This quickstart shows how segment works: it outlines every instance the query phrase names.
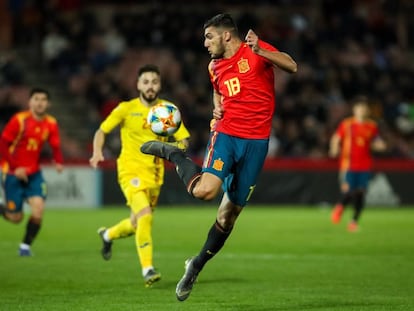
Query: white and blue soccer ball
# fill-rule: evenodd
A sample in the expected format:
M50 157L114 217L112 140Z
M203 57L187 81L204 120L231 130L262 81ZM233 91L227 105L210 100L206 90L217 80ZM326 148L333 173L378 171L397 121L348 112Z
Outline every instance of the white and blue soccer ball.
M147 122L150 126L153 133L160 136L168 136L172 135L177 131L180 126L182 121L180 112L177 106L171 103L163 102L151 107L147 116Z

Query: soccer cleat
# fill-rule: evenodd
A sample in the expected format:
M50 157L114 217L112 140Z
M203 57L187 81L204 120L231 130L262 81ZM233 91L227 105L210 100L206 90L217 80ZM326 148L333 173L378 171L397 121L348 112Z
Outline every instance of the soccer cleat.
M31 251L29 247L29 249L20 247L19 250L19 256L22 257L30 257L32 256L32 252Z
M108 260L111 258L112 252L112 241L108 242L104 239L104 235L107 229L108 228L102 227L98 229L98 233L101 238L103 245L101 251L102 256L104 260Z
M185 271L183 276L176 286L176 296L179 301L183 301L187 299L189 296L192 290L194 284L200 271L200 270L194 268L193 263L194 257L190 258L185 261Z
M148 271L144 277L145 283L145 287L151 287L153 284L161 279L161 274L157 271L154 269L152 269Z
M337 224L340 222L344 209L343 205L341 204L336 204L332 212L331 217L332 223Z
M347 228L349 232L355 232L359 231L359 227L356 221L352 221L347 225L349 226Z
M140 149L142 153L147 154L149 154L171 161L170 158L171 154L178 152L180 153L184 153L183 150L182 150L177 147L170 144L153 140L155 141L149 141L143 144Z

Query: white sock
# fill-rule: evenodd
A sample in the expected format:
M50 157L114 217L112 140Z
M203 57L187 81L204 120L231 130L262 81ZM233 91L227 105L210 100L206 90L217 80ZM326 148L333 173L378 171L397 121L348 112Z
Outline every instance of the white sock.
M30 245L23 243L20 244L20 249L29 250L30 250Z
M103 235L103 239L107 242L111 242L111 239L109 237L109 231L108 229L106 230L105 231Z
M142 275L145 276L148 272L149 271L154 269L153 266L148 266L150 267L143 268L142 271Z

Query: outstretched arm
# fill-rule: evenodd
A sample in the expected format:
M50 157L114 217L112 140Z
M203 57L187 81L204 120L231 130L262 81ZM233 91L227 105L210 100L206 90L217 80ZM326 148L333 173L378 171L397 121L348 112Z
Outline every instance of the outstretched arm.
M104 160L103 152L102 151L105 140L105 133L100 129L98 129L95 133L93 140L93 152L92 156L89 161L91 166L94 168L97 168L99 162Z
M59 127L58 129L57 123L54 123L54 127L49 138L49 143L52 149L53 156L55 168L58 173L61 173L63 170L63 156L61 148L61 141L59 131Z
M267 59L271 62L276 66L285 71L289 73L297 73L297 63L293 60L291 56L286 53L278 51L271 51L264 49L260 48L259 44L259 40L258 36L254 32L254 31L250 29L247 34L245 39L247 44L251 47L253 52Z
M330 140L329 156L334 158L338 156L339 154L340 144L341 140L339 136L335 133L336 134L333 134Z
M215 90L214 89L213 96L213 102L214 106L213 113L213 118L217 120L220 120L223 116L224 110L221 102L222 98L220 94Z

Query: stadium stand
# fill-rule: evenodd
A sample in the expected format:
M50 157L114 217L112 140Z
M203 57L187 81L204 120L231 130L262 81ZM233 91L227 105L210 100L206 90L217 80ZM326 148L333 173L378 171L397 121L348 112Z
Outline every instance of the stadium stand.
M410 1L354 1L342 2L323 0L319 1L256 1L254 5L246 1L227 1L225 5L217 1L210 1L208 7L199 0L185 6L162 1L149 2L143 1L135 5L130 1L88 1L88 5L77 1L36 2L25 7L9 9L11 16L26 16L18 24L13 20L14 29L29 29L24 36L14 36L14 47L21 52L28 41L34 54L20 61L31 62L27 67L40 72L59 97L57 113L65 119L66 137L72 144L66 154L72 157L85 157L92 134L100 120L121 100L135 96L135 70L144 63L157 62L163 73L163 96L179 104L186 122L193 135L190 153L197 156L203 152L208 133L206 129L211 115L211 90L206 69L210 57L203 47L202 24L207 18L220 11L232 12L236 17L242 34L250 27L255 29L261 38L288 52L298 61L300 71L294 76L277 73L277 109L269 153L269 157L301 157L322 158L327 156L327 146L330 135L340 120L350 112L347 102L356 94L364 93L372 99L373 117L380 121L382 132L392 149L385 156L410 158L414 156L414 68L413 53L414 21L408 17L413 14L414 4ZM2 83L0 87L0 107L7 106L4 94L9 86ZM118 143L114 137L107 152L110 157L115 156ZM14 79L19 79L18 69L14 68ZM1 65L1 76L5 76Z

